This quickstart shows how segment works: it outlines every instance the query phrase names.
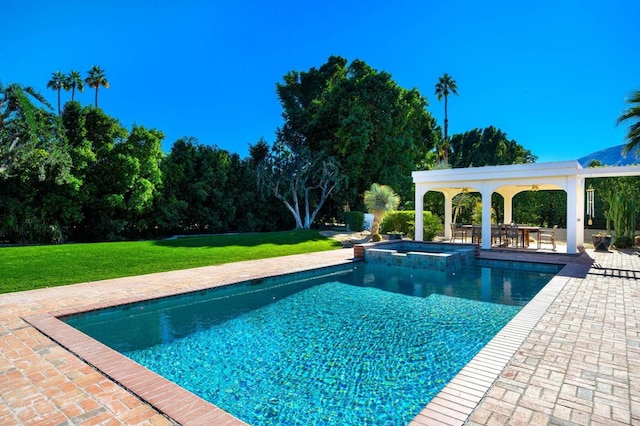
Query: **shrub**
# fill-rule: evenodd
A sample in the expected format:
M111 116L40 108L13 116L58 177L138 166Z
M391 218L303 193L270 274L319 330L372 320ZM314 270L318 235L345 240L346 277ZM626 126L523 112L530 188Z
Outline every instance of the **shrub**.
M360 232L364 229L364 213L357 211L349 211L344 213L344 220L346 227L347 231Z
M634 241L631 237L625 236L620 236L615 239L614 246L619 249L628 248L633 246L634 245Z
M371 236L371 241L374 242L378 242L382 240L382 238L380 234L378 233L376 233Z
M395 211L387 213L384 218L381 225L381 233L394 232L401 232L413 239L415 235L415 211L404 210L406 211ZM423 214L423 241L431 241L442 229L439 218L428 211L424 211Z

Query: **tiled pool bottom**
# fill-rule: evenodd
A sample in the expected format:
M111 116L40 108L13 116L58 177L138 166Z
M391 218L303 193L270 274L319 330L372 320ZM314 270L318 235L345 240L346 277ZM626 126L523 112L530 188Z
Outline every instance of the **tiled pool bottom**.
M76 306L76 308L60 310L55 315L87 310L87 298L103 301L101 306L118 304L126 299L123 295L124 287L131 294L136 293L127 301L142 300L148 298L147 294L151 292L157 297L210 287L218 282L230 282L253 277L246 270L257 270L264 274L270 271L276 274L291 271L290 264L298 265L298 269L302 269L349 261L349 253L321 253L313 256L303 256L293 259L287 259L286 265L282 261L271 263L265 269L265 263L256 264L228 265L224 268L209 268L204 275L198 278L199 273L204 271L179 271L181 273L159 274L163 277L137 277L133 279L115 280L109 284L109 290L98 293L98 289L91 291L86 285L81 288L79 293L76 288L69 293L69 300L73 298L85 297L84 303L78 299L74 303L68 302L66 306ZM101 353L102 348L98 347L91 348L90 342L82 342L82 336L70 336L68 331L58 330L63 332L58 341L69 340L74 340L69 344L80 352L86 349L85 353L79 355L95 365L112 362L114 367L110 370L116 373L124 373L125 377L114 377L114 379L132 389L143 387L137 393L142 396L149 393L142 382L147 382L146 388L153 388L153 379L142 379L145 374L144 369L134 375L126 362L119 361L114 357ZM191 413L190 420L186 424L197 424L192 420L197 418L197 410L193 409L195 405L186 400L181 404L168 404L163 401L157 402L157 398L149 397L148 400L153 401L154 406L175 418L176 412ZM430 406L436 406L436 416L443 416L445 412L453 411L453 418L459 418L461 411L455 411L447 401L446 389ZM474 384L468 388L471 394L470 399L462 400L461 410L470 410L468 401L477 398L477 394L483 392L477 389L481 386L474 379ZM176 400L170 394L170 384L156 385L160 388L157 393L165 392L165 400ZM428 418L423 424L434 424L433 417L429 417L429 411L425 411L427 417L420 416L416 419L416 423ZM215 408L208 403L206 407L201 407L199 412L211 411ZM50 289L59 295L64 289ZM40 325L51 321L40 318ZM327 257L324 262L318 261L321 256ZM513 343L510 337L506 335L508 344ZM133 377L138 378L137 383L131 383ZM495 361L496 357L490 354L489 359ZM49 324L49 328L56 328L55 324ZM224 275L222 278L219 271L224 271ZM93 283L94 289L100 283ZM486 370L484 364L480 370ZM491 343L496 343L499 336ZM57 307L64 307L64 303ZM56 306L50 302L51 307ZM486 378L487 374L481 374ZM465 396L464 391L460 395ZM439 400L442 396L443 402ZM434 403L439 401L439 405Z

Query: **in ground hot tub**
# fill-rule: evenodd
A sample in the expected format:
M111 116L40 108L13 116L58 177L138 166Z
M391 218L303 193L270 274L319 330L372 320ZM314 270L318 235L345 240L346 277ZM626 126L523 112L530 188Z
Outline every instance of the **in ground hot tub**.
M360 244L354 247L354 257L361 258L370 263L394 266L399 266L446 271L454 270L464 266L473 264L476 254L477 246L470 244L459 244L426 242L403 240L401 241L390 241L375 243Z

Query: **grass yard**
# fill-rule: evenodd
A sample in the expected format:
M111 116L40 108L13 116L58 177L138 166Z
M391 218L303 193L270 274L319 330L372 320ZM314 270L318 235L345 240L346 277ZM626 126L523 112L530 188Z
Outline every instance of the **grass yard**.
M337 241L322 236L316 231L298 231L230 235L223 235L150 241L11 247L0 248L0 293L20 291L114 278L221 264L225 263L329 250L342 247Z

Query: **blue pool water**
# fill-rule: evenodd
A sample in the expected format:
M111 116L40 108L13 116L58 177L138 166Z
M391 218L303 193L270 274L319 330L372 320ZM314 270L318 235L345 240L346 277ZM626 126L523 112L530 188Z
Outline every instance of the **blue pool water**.
M268 279L187 295L87 313L64 319L70 324L250 424L333 424L350 425L407 424L446 384L551 278L557 270L536 271L476 266L454 273L448 273L359 264L347 267L322 270L317 278L308 274Z

